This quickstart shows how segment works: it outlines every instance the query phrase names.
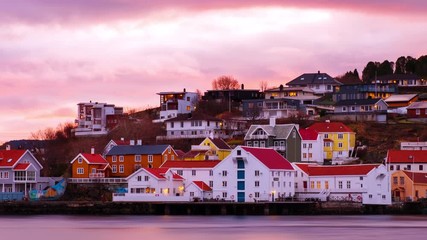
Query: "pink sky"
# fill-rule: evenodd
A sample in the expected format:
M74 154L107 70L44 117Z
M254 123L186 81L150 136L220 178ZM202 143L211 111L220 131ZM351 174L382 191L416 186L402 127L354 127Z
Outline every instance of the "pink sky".
M326 1L272 0L205 1L195 0L178 1L90 0L61 1L51 0L16 0L0 2L0 81L2 88L0 111L0 142L31 137L31 133L49 127L55 128L59 123L72 122L76 116L77 103L90 101L107 102L129 109L141 109L158 106L159 99L156 93L162 91L179 91L185 88L190 91L211 89L211 80L221 75L232 75L248 88L259 88L260 81L267 81L270 87L283 84L303 73L321 71L336 76L357 68L360 74L368 61L396 60L401 55L417 57L427 54L427 1L421 0L400 1L396 0L378 1L363 0L359 1L331 0Z

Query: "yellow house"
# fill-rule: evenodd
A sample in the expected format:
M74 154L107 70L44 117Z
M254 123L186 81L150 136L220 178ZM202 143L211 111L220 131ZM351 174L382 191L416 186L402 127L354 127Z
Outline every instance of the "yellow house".
M392 195L394 201L416 201L421 198L427 198L427 173L419 172L413 172L400 170L393 173L391 177Z
M344 124L340 122L331 122L327 121L325 122L321 122L315 123L307 128L314 130L323 137L324 153L324 159L334 162L334 161L350 159L353 157L355 146L355 133L349 127Z
M185 154L184 153L183 159L188 161L192 161L215 160L222 160L228 156L231 152L231 148L226 142L219 138L211 138L207 137L199 145L195 145L191 146L191 150Z

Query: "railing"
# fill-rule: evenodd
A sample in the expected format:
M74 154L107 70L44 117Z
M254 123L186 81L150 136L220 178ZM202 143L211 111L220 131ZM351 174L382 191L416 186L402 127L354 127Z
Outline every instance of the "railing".
M104 178L105 177L105 173L90 173L89 176L89 178Z
M126 183L126 179L124 178L69 178L68 181L70 183Z
M251 135L251 137L249 138L254 139L268 139L268 135Z

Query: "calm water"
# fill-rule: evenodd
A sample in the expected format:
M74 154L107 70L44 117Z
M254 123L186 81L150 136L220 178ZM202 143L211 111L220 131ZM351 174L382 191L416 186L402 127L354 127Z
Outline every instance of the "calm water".
M246 216L242 217L226 216L217 217L181 216L114 216L110 217L100 216L32 216L18 217L0 216L0 240L10 239L17 240L25 239L48 240L81 240L92 239L113 240L154 239L159 240L168 239L175 240L180 239L193 240L260 239L331 239L385 239L389 240L394 239L404 240L427 239L427 216L260 216Z

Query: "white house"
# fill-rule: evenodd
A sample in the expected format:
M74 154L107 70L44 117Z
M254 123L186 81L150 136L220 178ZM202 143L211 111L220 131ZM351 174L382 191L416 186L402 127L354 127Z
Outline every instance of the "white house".
M328 74L326 73L322 73L319 71L316 73L305 73L294 79L285 84L290 87L307 87L312 90L315 94L319 94L330 93L334 91L334 89L342 84Z
M192 181L185 189L184 196L186 196L191 201L195 201L199 199L201 200L206 199L212 199L213 197L212 192L212 188L202 181Z
M154 121L162 122L168 119L174 118L181 114L186 114L190 113L195 110L198 100L198 94L195 92L187 92L185 88L182 92L163 92L157 93L160 97L160 119Z
M389 171L394 172L399 170L403 170L417 172L427 172L427 150L388 150L386 160L386 165Z
M214 198L242 202L267 201L273 201L277 198L293 197L294 193L294 173L295 171L290 162L273 149L269 148L258 148L239 146L233 150L231 154L215 166L213 170L213 194Z
M174 173L167 168L141 168L126 178L128 185L128 189L127 193L113 193L113 201L145 201L150 202L163 201L190 201L184 194L184 179L180 176Z
M347 165L328 165L330 166L302 163L293 164L297 172L295 180L296 197L301 200L310 199L318 199L322 201L347 201L360 202L364 204L368 204L387 205L391 204L391 196L390 175L385 165L379 164Z
M316 162L320 164L323 164L323 154L324 156L323 147L323 135L319 134L315 131L311 129L299 129L299 132L301 136L302 141L301 142L301 161L304 162Z

